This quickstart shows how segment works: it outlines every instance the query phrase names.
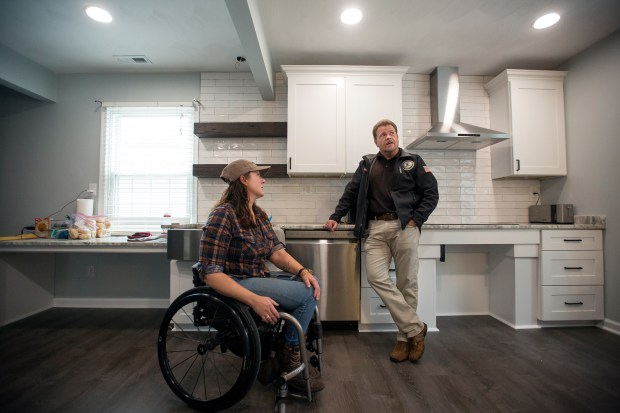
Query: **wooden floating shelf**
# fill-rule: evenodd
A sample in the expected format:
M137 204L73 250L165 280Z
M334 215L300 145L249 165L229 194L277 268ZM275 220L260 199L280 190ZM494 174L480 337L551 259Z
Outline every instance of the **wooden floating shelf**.
M223 168L227 165L223 164L193 164L193 176L200 178L220 178ZM287 164L272 164L269 170L261 173L266 179L275 178L289 178L287 171Z
M204 122L200 123L194 123L194 134L200 138L227 138L260 137L287 137L287 122Z

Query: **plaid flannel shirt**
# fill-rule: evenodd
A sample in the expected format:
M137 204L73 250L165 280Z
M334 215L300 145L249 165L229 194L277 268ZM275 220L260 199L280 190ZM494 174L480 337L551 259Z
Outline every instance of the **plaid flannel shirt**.
M258 223L257 227L245 229L240 226L239 220L230 204L223 204L214 209L210 214L204 227L200 245L200 261L203 265L203 276L217 272L222 272L230 276L246 278L251 277L263 277L270 274L265 267L265 260L276 251L285 247L277 237L270 222L266 220Z

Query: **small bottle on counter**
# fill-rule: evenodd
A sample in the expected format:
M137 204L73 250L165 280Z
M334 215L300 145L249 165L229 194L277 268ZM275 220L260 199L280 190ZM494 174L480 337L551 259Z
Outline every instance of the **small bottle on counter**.
M163 216L163 222L161 226L162 230L162 232L166 232L171 226L172 222L172 218L170 213L165 213Z

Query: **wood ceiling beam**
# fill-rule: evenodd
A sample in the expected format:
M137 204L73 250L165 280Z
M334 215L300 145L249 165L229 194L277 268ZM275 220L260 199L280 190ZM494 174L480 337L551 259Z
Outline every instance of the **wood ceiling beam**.
M275 100L275 95L273 73L269 51L259 13L255 0L226 0L226 4L242 45L245 51L245 56L257 86L262 96L263 100Z

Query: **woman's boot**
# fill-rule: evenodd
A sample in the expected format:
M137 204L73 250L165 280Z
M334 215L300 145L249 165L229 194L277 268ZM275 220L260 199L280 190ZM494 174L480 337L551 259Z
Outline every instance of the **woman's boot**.
M284 345L282 352L282 362L281 367L283 371L288 373L301 365L301 354L299 345ZM324 388L324 384L321 379L320 375L312 365L308 365L308 369L310 386L311 393L316 393ZM305 393L307 390L305 381L303 378L303 371L300 374L290 379L287 383L290 388L299 392Z

